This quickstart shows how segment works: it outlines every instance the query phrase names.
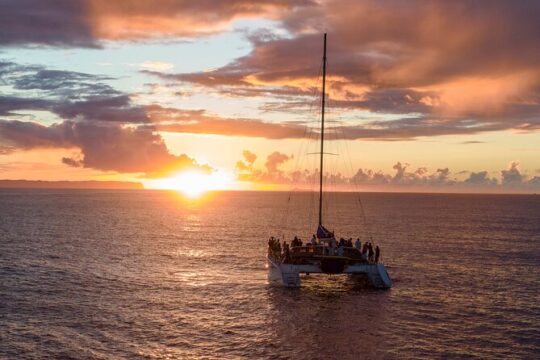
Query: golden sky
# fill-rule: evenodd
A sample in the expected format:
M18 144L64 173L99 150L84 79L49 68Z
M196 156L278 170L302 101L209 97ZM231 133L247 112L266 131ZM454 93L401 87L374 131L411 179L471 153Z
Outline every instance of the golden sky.
M421 1L307 0L217 1L158 0L149 3L133 0L37 1L8 1L2 5L0 45L0 178L42 180L121 180L142 182L146 187L191 189L193 193L211 189L311 189L317 174L317 141L319 137L322 33L328 32L328 151L339 155L327 155L326 181L335 190L539 192L540 188L540 54L539 1Z

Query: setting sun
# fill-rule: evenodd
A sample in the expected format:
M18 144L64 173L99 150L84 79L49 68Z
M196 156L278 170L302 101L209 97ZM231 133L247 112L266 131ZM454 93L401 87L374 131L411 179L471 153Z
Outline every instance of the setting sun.
M182 172L172 177L153 181L147 184L147 187L157 189L164 189L177 190L190 197L197 197L208 191L230 189L233 187L233 176L225 172L217 170L209 174L196 171L190 171Z

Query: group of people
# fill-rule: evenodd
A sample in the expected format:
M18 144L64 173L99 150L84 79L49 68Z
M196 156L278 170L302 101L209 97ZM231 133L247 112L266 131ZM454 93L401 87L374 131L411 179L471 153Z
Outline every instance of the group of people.
M362 255L367 258L369 262L373 262L377 263L379 262L380 254L380 249L378 245L373 248L373 246L371 242L365 242L361 250ZM356 249L360 250L360 246Z
M356 248L361 254L364 259L372 263L378 263L379 261L381 252L379 246L375 246L375 248L371 242L365 242L363 245L359 238L357 238L353 245L353 238L348 239L340 238L339 242L333 237L323 248L324 254L329 255L334 255L343 256L345 253L345 248ZM304 246L302 240L296 236L295 236L290 245L285 240L282 245L279 239L272 236L268 241L268 254L277 259L281 259L286 261L290 260L290 256L291 248ZM311 246L324 245L313 234L311 241L306 243L306 246Z
M274 258L283 260L287 262L290 260L290 247L289 245L285 240L282 245L279 238L271 236L268 241L268 254ZM302 246L301 245L291 245L294 246Z

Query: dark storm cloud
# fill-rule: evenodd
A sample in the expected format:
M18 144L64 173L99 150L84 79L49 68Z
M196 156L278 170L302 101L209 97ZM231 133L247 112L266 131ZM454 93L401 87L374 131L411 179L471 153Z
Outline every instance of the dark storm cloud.
M1 4L0 19L1 28L0 35L0 45L42 44L56 46L77 46L92 47L96 46L88 16L88 1L56 0L3 0Z
M77 72L45 69L39 69L38 71L18 77L14 81L14 88L20 90L39 90L46 91L54 95L62 94L68 96L84 95L85 96L111 96L120 94L109 85L102 82L105 80L110 80L112 78ZM35 69L31 67L30 70Z
M103 40L137 40L147 38L160 38L178 36L198 36L211 34L224 29L234 19L245 17L264 17L277 18L286 11L302 5L307 5L311 2L307 0L262 0L258 1L244 0L230 0L226 1L216 0L158 0L150 1L128 0L3 0L1 4L0 21L2 28L0 35L0 45L38 45L84 47L98 47Z
M14 150L17 149L27 150L40 147L44 148L71 147L73 144L70 139L72 138L72 129L66 126L54 125L48 127L33 122L13 121L8 121L0 120L0 140L6 147Z
M118 91L104 81L113 80L109 77L77 72L46 69L40 66L24 66L9 62L0 63L0 75L3 68L7 69L4 78L5 85L11 85L15 90L24 91L39 91L39 96L24 98L12 95L0 97L0 115L12 114L17 111L34 110L41 110L53 112L63 119L75 120L84 120L136 124L149 122L144 107L132 104L130 95Z
M69 166L93 168L98 170L134 173L143 173L147 176L163 176L185 168L196 168L208 171L212 170L207 166L202 166L186 155L175 155L170 153L160 135L154 132L153 127L141 127L136 125L150 122L145 107L132 104L129 94L121 93L102 81L109 78L74 72L50 70L33 66L21 66L11 63L5 62L0 65L0 71L5 68L11 69L5 77L7 85L16 90L25 90L34 96L24 98L14 95L0 96L0 115L18 119L27 111L49 111L61 118L62 122L47 126L34 122L11 120L0 120L0 153L5 154L20 150L29 150L41 148L78 148L81 152L76 157L62 157L62 162Z
M51 110L61 117L67 119L81 119L95 121L125 123L137 124L150 122L143 106L136 106L131 103L129 96L124 94L113 97L106 97L100 96L92 97L82 101L75 101L59 103L52 107Z
M38 148L80 148L80 156L73 158L64 157L62 161L67 165L84 167L107 171L112 171L130 173L144 173L148 176L163 176L185 168L197 168L209 171L209 166L200 166L191 158L186 155L175 156L169 152L162 138L151 130L108 125L98 125L93 123L68 121L48 126L30 122L0 120L0 139L5 148L13 150L18 149L28 150Z
M19 110L40 110L47 109L52 106L53 102L43 99L26 98L22 98L14 96L0 96L0 115L10 115Z

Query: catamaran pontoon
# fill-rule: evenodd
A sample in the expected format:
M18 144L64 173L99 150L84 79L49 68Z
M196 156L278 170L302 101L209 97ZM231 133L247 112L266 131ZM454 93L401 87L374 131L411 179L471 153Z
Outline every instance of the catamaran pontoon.
M278 282L287 287L300 287L300 274L320 273L331 274L365 274L371 285L376 288L391 288L392 282L383 264L366 258L358 248L350 246L341 247L337 252L335 235L323 226L322 216L323 198L324 131L325 110L326 54L326 45L327 37L324 33L323 69L322 78L322 99L320 149L319 203L317 239L306 246L292 246L285 256L270 249L267 256L269 273L269 280Z

